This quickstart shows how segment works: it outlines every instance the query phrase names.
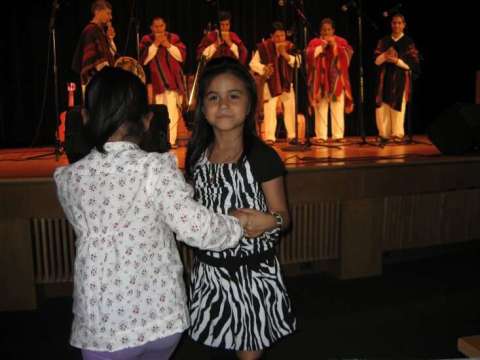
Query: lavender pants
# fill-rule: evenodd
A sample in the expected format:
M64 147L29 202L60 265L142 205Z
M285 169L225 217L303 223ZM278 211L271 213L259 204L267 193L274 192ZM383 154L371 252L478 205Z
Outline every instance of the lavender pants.
M160 360L168 360L181 339L182 333L178 333L153 341L152 341L140 346L125 349L112 352L104 351L100 351L82 350L82 356L84 360Z

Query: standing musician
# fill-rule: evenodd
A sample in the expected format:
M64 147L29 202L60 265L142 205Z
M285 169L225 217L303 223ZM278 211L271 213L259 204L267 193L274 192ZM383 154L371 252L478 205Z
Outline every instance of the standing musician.
M279 99L282 101L284 108L284 120L287 133L287 138L290 143L295 137L295 95L293 87L293 82L294 66L298 67L300 63L300 57L293 54L294 45L290 41L286 40L286 31L282 22L275 22L272 24L273 30L270 38L257 44L257 48L250 63L250 68L256 73L267 78L263 89L264 109L265 137L266 144L272 144L276 141L275 133L277 122L276 106Z
M167 32L167 25L164 19L160 17L156 17L152 20L151 27L151 33L143 37L140 44L140 63L146 67L150 85L148 87L149 93L149 97L154 104L162 104L167 106L170 121L169 126L169 140L171 148L177 148L177 132L180 115L179 109L185 92L182 65L186 57L186 47L177 34Z
M350 113L353 109L353 101L349 76L349 66L353 51L346 39L335 35L334 21L329 18L321 20L320 31L320 37L311 40L307 48L307 64L309 97L310 103L315 112L315 141L321 143L327 141L328 127L328 112L330 107L332 136L333 141L340 142L344 139L344 113Z
M394 14L391 20L391 34L386 36L379 40L375 53L375 63L377 70L377 77L375 93L376 109L376 119L379 136L382 142L390 140L397 142L402 141L404 136L404 124L406 104L410 99L411 81L420 73L419 53L412 38L404 34L404 30L406 26L405 16L398 14Z
M95 0L91 6L92 20L85 27L82 32L76 48L72 64L73 70L79 74L82 87L82 91L93 75L104 67L114 65L114 56L110 50L111 48L109 39L106 32L108 25L112 19L112 6L107 0Z
M218 16L219 20L220 30L210 31L204 36L197 48L197 59L200 59L203 54L207 61L213 58L224 56L228 56L236 58L243 64L245 64L247 59L247 50L239 36L230 30L231 26L231 14L225 11L221 11Z

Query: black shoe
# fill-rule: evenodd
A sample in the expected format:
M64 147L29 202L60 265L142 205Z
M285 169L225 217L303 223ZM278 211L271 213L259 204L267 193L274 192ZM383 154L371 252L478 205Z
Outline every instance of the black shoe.
M386 138L380 136L379 135L378 140L381 143L379 144L383 144L383 145L388 143L390 141L388 140L390 139Z

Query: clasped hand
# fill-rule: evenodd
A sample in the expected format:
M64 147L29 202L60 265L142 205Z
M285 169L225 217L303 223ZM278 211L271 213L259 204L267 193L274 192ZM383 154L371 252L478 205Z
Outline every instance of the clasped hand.
M392 63L396 63L398 60L398 52L392 47L390 47L385 53L385 57L386 61Z
M254 209L241 208L243 209L235 209L229 211L229 215L233 216L238 218L244 230L244 235L247 237L255 237L259 236L265 232L270 230L275 227L276 223L274 218L271 214L267 213Z

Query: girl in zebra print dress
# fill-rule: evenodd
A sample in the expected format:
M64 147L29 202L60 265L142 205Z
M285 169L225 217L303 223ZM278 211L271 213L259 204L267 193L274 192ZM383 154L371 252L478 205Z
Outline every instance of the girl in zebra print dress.
M234 351L240 359L259 359L263 351L279 339L292 333L296 326L289 298L281 274L279 262L275 255L275 247L281 231L290 225L284 186L284 165L276 152L257 137L255 127L255 115L257 98L255 83L248 70L237 61L230 58L217 58L208 63L200 80L194 130L187 149L186 166L187 178L194 184L196 200L210 209L224 214L233 209L240 209L251 216L244 230L245 236L236 247L222 252L206 251L196 251L189 292L189 303L191 322L189 333L192 339L213 348Z

